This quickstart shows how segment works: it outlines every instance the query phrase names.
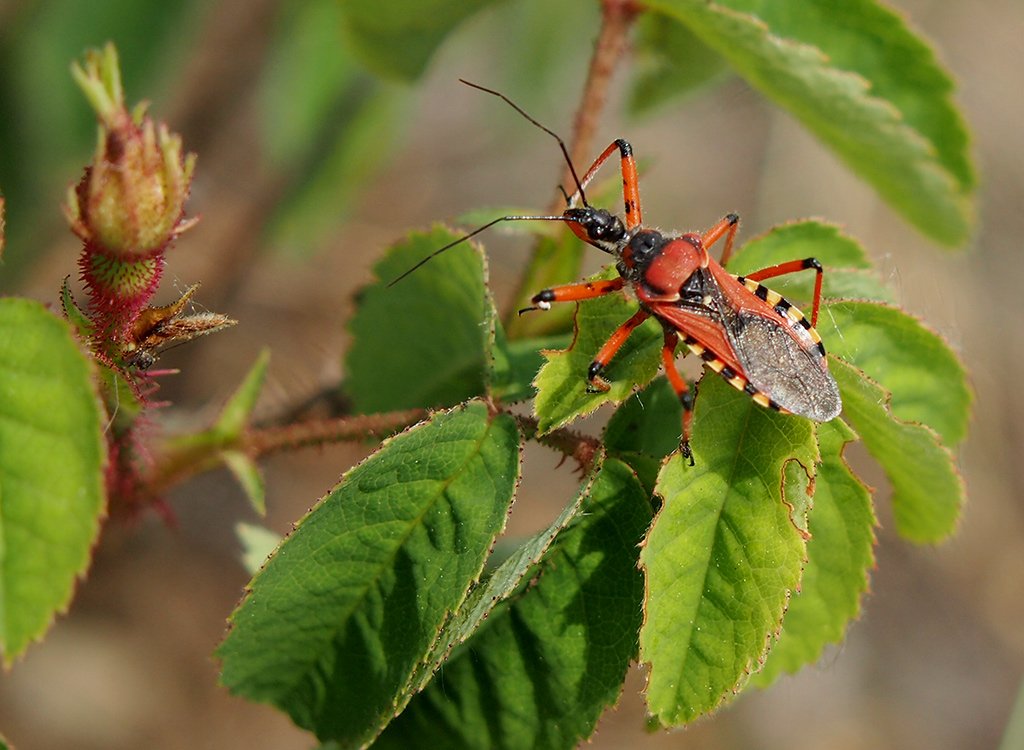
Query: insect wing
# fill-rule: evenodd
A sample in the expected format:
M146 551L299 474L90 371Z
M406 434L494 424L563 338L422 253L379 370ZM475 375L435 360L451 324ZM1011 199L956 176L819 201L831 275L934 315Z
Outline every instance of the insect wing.
M840 414L842 406L837 384L829 372L819 337L812 330L801 312L780 296L762 288L767 301L720 267L708 269L715 276L716 303L721 305L728 335L741 362L746 376L754 386L786 411L821 422L829 421Z
M719 275L710 268L695 270L694 277L687 284L689 294L677 303L651 305L657 316L681 332L685 343L736 388L746 391L760 404L823 422L834 418L841 410L841 401L837 386L814 339L800 321L803 316L794 310L791 317L768 306L722 268Z

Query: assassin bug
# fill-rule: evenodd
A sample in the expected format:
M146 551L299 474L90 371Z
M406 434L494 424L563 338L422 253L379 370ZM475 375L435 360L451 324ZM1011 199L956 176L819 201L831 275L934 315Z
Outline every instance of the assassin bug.
M633 331L652 315L663 328L662 362L667 378L683 406L681 452L693 464L689 443L695 394L675 367L675 351L680 341L716 372L763 407L824 422L835 418L843 408L837 384L828 370L823 342L815 329L820 306L823 268L815 257L786 262L740 277L725 270L739 226L739 216L730 213L704 233L666 233L643 226L637 172L631 145L624 139L613 140L580 179L561 138L530 116L502 93L462 80L466 84L501 98L529 121L557 139L577 188L567 199L567 208L559 216L503 216L434 252L390 284L395 283L431 258L500 222L523 220L563 221L583 241L616 258L617 279L574 283L545 289L534 295L526 311L550 309L552 303L594 299L631 286L641 308L613 332L587 368L588 388L595 392L609 389L603 372ZM602 166L618 152L623 186L624 218L587 203L585 189ZM761 280L810 269L816 273L811 316L809 320L783 297L760 284ZM720 261L712 258L708 249L725 238Z

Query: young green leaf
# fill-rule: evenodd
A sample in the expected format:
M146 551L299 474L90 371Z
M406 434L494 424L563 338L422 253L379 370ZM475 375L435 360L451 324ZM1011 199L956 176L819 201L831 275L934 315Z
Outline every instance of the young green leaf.
M0 561L0 647L5 665L23 653L30 642L41 637L56 614L67 608L76 578L85 573L105 509L104 481L105 445L102 432L104 421L93 384L93 369L77 344L67 322L56 317L37 302L11 298L0 300L0 528L4 529Z
M578 281L584 256L593 250L565 227L552 222L558 231L539 235L530 261L521 281L514 311L531 306L531 297L543 289ZM563 304L554 306L543 314L535 313L510 315L504 322L510 339L564 334L573 330L573 305ZM622 206L621 178L608 176L587 187L587 197L593 206Z
M347 389L358 412L369 413L417 407L450 406L484 392L486 373L489 367L494 315L493 306L485 284L483 256L470 242L441 254L392 286L388 285L426 256L462 236L438 226L429 232L417 232L392 247L374 269L378 281L364 290L350 325L353 341L346 359Z
M386 441L375 454L344 476L340 484L305 517L250 584L249 592L231 619L232 628L217 653L223 663L222 682L234 693L276 705L321 739L339 739L345 746L368 744L391 719L397 706L403 703L418 664L427 656L445 621L460 608L506 518L519 475L519 434L511 417L491 415L482 403L470 402Z
M783 498L783 470L788 461L799 461L806 475L811 475L819 457L812 422L799 417L781 415L761 407L716 376L702 379L694 419L692 468L677 452L667 460L658 478L657 492L664 499L639 557L646 574L645 620L640 638L641 660L651 666L647 691L648 710L664 726L683 724L715 708L737 692L763 657L771 635L779 630L789 597L799 584L806 543L789 506L796 506L799 498Z
M964 485L955 465L955 459L936 432L927 426L902 421L895 416L890 405L890 394L852 365L838 359L830 358L830 368L841 390L845 416L855 428L872 456L881 464L893 487L892 500L897 529L905 538L918 543L937 543L953 532L964 500Z
M935 429L947 446L954 447L964 439L970 415L972 395L963 366L945 341L916 318L897 308L870 302L841 301L829 304L822 310L818 326L827 340L829 351L863 371L891 394L891 406L894 417L904 422L919 422Z
M237 441L243 430L247 426L266 378L270 357L270 348L264 348L243 380L222 409L217 420L210 430L211 437L222 442Z
M598 717L619 695L629 662L635 655L643 583L636 565L638 544L650 518L648 497L626 465L609 459L596 477L584 514L578 515L547 552L534 583L494 611L478 634L457 651L430 685L384 733L377 745L382 748L433 747L489 748L564 748L574 746L591 733Z
M541 433L560 427L576 418L590 413L606 402L620 402L627 398L637 386L643 386L654 378L660 365L659 352L663 341L658 324L650 319L634 332L618 352L604 373L611 386L608 391L588 392L587 371L595 355L614 330L638 310L637 305L621 294L612 294L579 304L576 318L577 334L571 347L567 351L544 352L547 361L538 374L534 383L537 390L535 408ZM611 278L611 272L606 272L599 277Z
M191 462L211 463L210 457L223 463L235 476L254 509L262 516L265 512L265 488L260 470L253 458L239 449L242 433L247 426L266 377L270 354L269 349L264 349L243 380L222 409L216 421L208 428L199 432L176 435L166 440L162 449L163 459L169 464L187 465Z
M260 468L252 457L242 451L228 450L222 450L219 455L221 460L238 482L254 510L261 516L266 514L265 483Z
M822 460L816 478L812 512L809 516L810 539L807 546L808 559L803 571L799 593L790 601L779 640L773 647L762 670L753 679L754 684L765 688L782 673L794 673L800 668L817 660L828 643L839 643L848 624L859 613L861 600L868 588L868 573L874 562L873 552L875 519L869 491L851 471L843 458L844 446L856 436L840 419L816 427Z
M966 129L949 96L953 85L926 44L908 30L901 17L872 0L861 0L840 4L823 0L796 0L782 4L754 0L651 0L645 6L684 23L706 44L727 60L748 82L778 104L786 108L921 231L950 247L964 243L972 227L974 174L967 152Z

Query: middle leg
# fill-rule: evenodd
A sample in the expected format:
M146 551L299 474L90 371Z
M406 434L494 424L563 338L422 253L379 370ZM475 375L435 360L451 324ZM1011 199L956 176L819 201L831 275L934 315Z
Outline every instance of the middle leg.
M675 352L678 341L678 335L674 329L664 327L664 343L662 351L663 368L669 383L678 397L682 407L682 430L680 442L680 449L684 458L689 459L690 465L695 465L689 443L691 435L693 407L695 400L695 391L690 389L687 383L675 366Z

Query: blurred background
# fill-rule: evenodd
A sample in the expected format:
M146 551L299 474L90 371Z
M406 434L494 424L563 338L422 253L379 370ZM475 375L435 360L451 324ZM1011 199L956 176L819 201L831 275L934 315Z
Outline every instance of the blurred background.
M7 247L0 273L0 291L54 301L64 276L74 274L78 248L61 215L64 194L91 156L96 126L67 69L89 47L117 43L129 102L145 99L199 157L189 212L203 218L171 251L160 303L200 280L199 304L240 320L238 327L166 354L161 364L186 368L162 387L175 406L165 414L169 429L197 427L212 417L265 345L274 353L259 414L270 418L340 379L354 292L372 278L370 268L385 247L408 230L485 206L547 206L562 168L554 144L494 100L457 84L464 77L503 90L549 126L568 136L599 19L595 2L462 3L468 15L432 58L412 86L380 78L358 62L344 33L337 0L128 1L0 0L0 186L7 198ZM648 222L681 230L705 228L730 210L743 216L742 240L787 220L814 216L837 222L864 244L904 305L945 336L969 364L977 397L973 424L960 458L970 496L957 537L937 548L913 547L894 536L884 479L862 455L852 459L878 491L878 564L860 619L819 664L762 692L751 691L717 714L679 732L645 733L640 673L632 673L618 707L604 716L591 743L596 748L997 748L1024 675L1024 443L1023 346L1024 140L1023 134L1024 6L1011 0L966 3L904 0L895 3L932 42L957 79L981 175L978 229L967 252L943 251L897 217L800 127L735 78L637 116L629 105L636 60L627 53L600 124L599 145L624 135L647 166L641 187ZM232 698L218 686L212 653L246 581L233 528L238 520L257 521L239 489L220 472L181 486L168 500L178 521L170 528L154 515L106 528L93 564L67 615L0 680L0 730L19 749L310 748L314 740L272 709ZM341 445L273 459L266 464L269 527L283 534L367 449ZM558 512L545 499L567 497L575 478L554 454L532 446L511 532L530 532ZM485 239L497 300L507 303L528 247L524 239L493 233Z

